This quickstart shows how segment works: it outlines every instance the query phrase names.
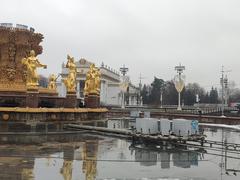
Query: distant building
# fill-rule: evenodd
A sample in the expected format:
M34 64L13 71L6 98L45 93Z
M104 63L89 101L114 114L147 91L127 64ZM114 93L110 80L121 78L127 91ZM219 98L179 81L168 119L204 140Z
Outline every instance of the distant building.
M101 74L101 84L100 103L103 105L107 105L120 106L122 102L122 97L121 90L120 86L121 80L119 72L107 66L102 63L100 67L99 67ZM86 76L86 74L88 71L92 62L87 61L87 60L83 58L76 62L77 70L77 97L83 99L84 97L84 88ZM126 98L126 104L129 105L137 105L137 98L139 93L139 89L134 86L130 83L128 90L128 98ZM62 65L61 79L62 78L61 82L57 82L57 88L59 95L60 96L65 97L66 95L66 88L63 82L63 79L67 78L68 73L68 69L66 68L64 62Z
M134 86L132 83L130 83L128 88L127 91L127 97L128 97L130 98L126 99L127 103L126 101L126 105L133 106L139 105L141 104L139 87Z

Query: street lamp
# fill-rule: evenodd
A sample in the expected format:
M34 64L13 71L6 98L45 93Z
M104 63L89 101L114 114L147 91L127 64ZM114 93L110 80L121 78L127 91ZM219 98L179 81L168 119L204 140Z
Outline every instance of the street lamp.
M143 105L141 93L142 87L142 79L146 78L144 76L143 78L140 72L139 81L140 79L139 86L139 98L138 105L141 106Z
M124 64L123 67L120 68L120 72L121 72L123 76L125 76L129 69L127 67L126 68Z
M228 82L227 75L224 79L224 73L228 72L232 72L230 70L226 71L224 71L224 66L222 66L221 75L220 82L222 90L221 95L221 107L222 105L221 110L221 117L225 117L224 114L224 96L226 101L228 100L226 100L227 98L227 94L225 94L225 90L227 90L228 86Z
M120 72L122 73L122 81L121 85L122 99L122 103L121 108L123 108L124 110L125 106L125 95L124 95L127 89L129 81L129 78L126 76L125 76L128 71L128 67L127 69L124 64L123 67L120 68Z
M163 100L162 95L162 91L161 89L160 96L160 104L161 102L160 107L160 108L164 107L161 105L163 104L162 101Z
M185 81L185 75L183 75L183 70L185 70L185 66L182 66L180 63L179 66L175 66L175 70L177 71L177 75L175 75L174 80L175 87L178 93L178 106L177 110L180 110L178 111L182 110L181 105L181 93L185 85L184 83Z
M225 99L224 97L225 101L225 105L229 104L228 103L228 97L229 99L228 95L229 97L228 84L228 79L226 74L225 77L223 81L224 81L224 86L225 94L224 92L225 97L224 95Z
M161 102L160 107L161 108L163 108L163 92L165 87L165 83L164 81L160 89L160 104Z

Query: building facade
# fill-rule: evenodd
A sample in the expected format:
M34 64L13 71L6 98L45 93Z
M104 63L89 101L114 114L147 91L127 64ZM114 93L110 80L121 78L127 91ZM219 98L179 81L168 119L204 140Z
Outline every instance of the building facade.
M107 66L102 63L100 67L97 67L100 69L101 77L101 86L100 101L101 105L112 106L121 106L122 102L122 92L120 87L121 81L120 73L117 71ZM85 83L86 75L89 70L90 66L92 63L83 58L76 62L77 70L77 87L76 89L77 97L81 99L84 99L84 87ZM63 82L63 79L67 78L68 72L68 68L66 68L64 63L62 64L61 81L57 83L57 88L59 95L60 96L65 97L66 95L66 88ZM129 92L125 104L130 105L137 105L137 98L139 89L134 86L130 84L128 90Z

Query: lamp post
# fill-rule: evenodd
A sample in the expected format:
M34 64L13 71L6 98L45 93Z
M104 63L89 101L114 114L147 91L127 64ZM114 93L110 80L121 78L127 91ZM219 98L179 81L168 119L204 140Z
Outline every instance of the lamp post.
M220 80L220 82L222 90L221 97L221 117L225 117L224 114L224 101L223 103L224 99L224 80L223 82L224 75L224 71L223 67L224 69L223 65L222 68L221 75L222 73Z
M200 116L201 114L200 103L199 105L200 101L199 94L196 94L196 97L197 109Z
M185 75L183 75L183 70L185 70L185 66L183 66L180 64L177 66L175 66L175 70L177 71L177 75L175 75L174 80L175 87L178 93L178 105L177 110L180 110L178 111L182 110L181 103L181 93L184 87Z
M160 89L160 108L163 108L163 92L165 87L165 83L164 81Z
M121 92L122 90L122 103L121 108L123 108L124 110L125 106L125 92L127 88L128 84L128 78L125 76L128 71L128 68L123 65L124 66L120 68L120 71L122 75Z
M160 96L160 104L161 102L160 107L160 108L164 107L161 105L163 104L162 101L163 100L162 95L162 91L161 89Z
M225 101L227 101L227 92L224 91L227 91L228 85L228 80L226 75L224 79L224 73L231 72L231 70L226 71L225 69L224 71L224 66L222 66L221 75L220 82L222 90L221 97L221 117L225 117L224 112L224 98L225 96Z
M139 81L140 79L139 84L139 98L138 105L141 106L143 105L141 93L142 87L142 79L146 78L144 76L143 78L140 72Z
M229 96L228 85L228 79L226 74L225 77L223 81L224 81L224 86L225 94L224 92L225 97L224 95L225 99L224 97L225 101L225 104L227 107L228 103Z

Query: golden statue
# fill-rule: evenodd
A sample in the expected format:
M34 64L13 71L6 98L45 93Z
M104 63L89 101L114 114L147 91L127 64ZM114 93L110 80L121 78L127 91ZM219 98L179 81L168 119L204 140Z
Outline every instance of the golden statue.
M68 59L66 66L66 68L70 69L69 70L69 73L67 79L64 80L64 83L66 87L68 92L73 91L77 90L76 89L76 75L77 73L76 69L76 65L74 61L74 58L69 56L70 55L67 55L67 59Z
M53 74L52 74L49 76L48 89L52 90L56 90L56 83L57 77Z
M85 95L92 94L100 95L100 76L101 74L99 69L95 67L95 64L91 64L90 67L90 68L86 75L86 79L85 83L84 92Z
M64 159L63 165L60 171L60 172L63 176L64 180L72 180L72 173L73 167L72 169L73 161L71 160Z
M85 180L94 180L96 179L97 169L97 163L98 145L98 141L96 140L88 140L84 143L83 147L82 156L83 161L82 170L84 174L85 172Z
M47 65L45 65L41 64L37 58L36 57L35 52L36 51L32 50L31 49L30 54L27 58L23 58L22 60L22 64L26 66L27 72L27 77L26 84L27 82L27 87L36 87L40 84L38 83L39 77L37 73L37 68L42 67L46 69L47 67Z

